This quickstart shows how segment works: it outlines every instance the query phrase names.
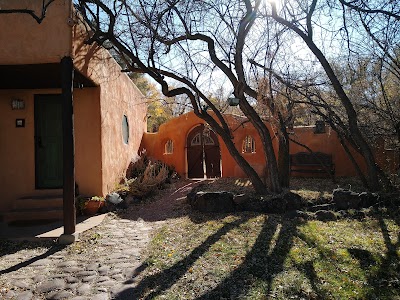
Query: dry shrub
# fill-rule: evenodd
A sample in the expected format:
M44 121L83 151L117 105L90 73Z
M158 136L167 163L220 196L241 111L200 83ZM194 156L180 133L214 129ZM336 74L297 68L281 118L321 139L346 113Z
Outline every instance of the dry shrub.
M171 174L171 169L165 164L160 161L154 160L156 161L151 160L146 156L146 152L142 152L137 160L131 163L128 169L127 174L127 178L125 178L122 184L121 183L115 191L118 192L128 193L136 197L141 198L162 187L167 180Z
M142 197L147 195L153 191L159 188L164 184L168 177L169 171L168 167L164 164L158 161L154 163L149 161L143 173L139 176L131 179L127 181L129 188L129 193L137 197Z

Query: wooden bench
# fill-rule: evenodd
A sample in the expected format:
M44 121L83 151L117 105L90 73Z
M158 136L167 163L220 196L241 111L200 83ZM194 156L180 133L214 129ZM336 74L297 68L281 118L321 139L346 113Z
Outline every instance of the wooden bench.
M290 155L290 170L292 174L292 172L305 173L325 173L333 177L335 173L335 166L332 159L332 155L327 154L320 152L308 153L310 152L298 152L298 153Z

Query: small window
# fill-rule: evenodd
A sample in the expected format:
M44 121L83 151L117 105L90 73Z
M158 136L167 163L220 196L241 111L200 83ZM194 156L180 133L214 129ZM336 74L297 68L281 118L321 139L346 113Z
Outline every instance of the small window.
M201 138L200 133L197 133L193 138L191 142L191 146L201 145Z
M204 144L207 145L213 145L215 144L213 139L209 136L204 136Z
M255 142L253 137L249 135L247 135L243 141L242 149L242 153L255 153Z
M316 121L315 126L315 128L314 133L316 134L320 134L325 133L325 122L323 121Z
M165 144L165 150L164 154L172 154L173 152L173 142L172 140L168 140Z
M191 142L191 146L194 146L201 145L201 137L200 133L197 133L193 138ZM203 135L203 141L205 145L215 145L213 138L212 138L208 135Z
M129 140L129 126L128 119L126 115L123 116L122 125L122 132L123 140L125 144L128 144Z

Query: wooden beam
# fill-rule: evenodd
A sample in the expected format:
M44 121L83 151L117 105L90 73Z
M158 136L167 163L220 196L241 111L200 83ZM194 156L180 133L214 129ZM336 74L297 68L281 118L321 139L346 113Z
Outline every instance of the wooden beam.
M74 154L74 141L73 106L73 77L74 75L72 57L63 57L61 61L61 77L62 99L63 136L63 213L64 235L71 235L75 233L76 222L75 203L75 177Z

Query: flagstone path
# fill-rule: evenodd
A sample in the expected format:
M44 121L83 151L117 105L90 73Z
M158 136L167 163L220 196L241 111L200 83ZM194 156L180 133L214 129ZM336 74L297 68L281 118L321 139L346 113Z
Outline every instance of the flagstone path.
M137 277L145 267L145 250L151 239L152 233L169 219L180 213L179 206L184 206L185 196L197 182L189 181L181 181L171 187L154 201L131 207L121 215L109 214L100 225L82 234L82 241L65 247L57 245L47 248L29 247L0 257L0 299L30 300L35 299L92 299L96 300L116 298L121 291L134 287L137 282Z

